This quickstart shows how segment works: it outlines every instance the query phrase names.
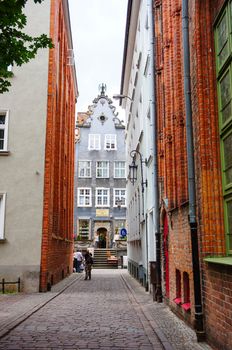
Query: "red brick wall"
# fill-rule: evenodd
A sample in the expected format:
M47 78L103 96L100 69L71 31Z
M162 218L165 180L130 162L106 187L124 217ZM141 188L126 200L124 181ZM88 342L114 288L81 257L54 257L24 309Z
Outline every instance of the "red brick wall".
M204 300L206 324L206 332L208 341L218 349L229 350L231 349L232 341L232 267L228 266L214 265L210 264L204 267Z
M217 344L219 349L231 349L232 340L228 333L232 334L232 315L231 290L232 268L203 263L203 257L210 255L225 255L225 237L223 215L223 203L221 183L221 171L219 141L217 98L215 68L214 37L213 24L225 1L219 0L215 1L211 0L203 1L195 0L189 1L190 27L191 71L191 82L196 181L198 234L201 264L203 300L207 338L213 344ZM188 219L187 164L186 153L185 116L183 82L183 64L181 14L181 0L163 0L155 1L156 63L156 91L157 97L158 141L160 193L162 207L168 211L169 225L169 262L170 286L169 305L184 318L193 323L194 305L190 236ZM191 315L184 313L182 309L173 302L176 291L175 269L189 273L190 283Z
M190 31L191 35L191 48L192 104L194 128L196 175L199 230L204 234L200 235L202 242L202 255L214 255L225 253L225 248L223 218L222 203L221 173L218 120L215 69L214 39L213 32L213 21L211 7L209 1L203 3L199 1L193 1L191 11L194 15L195 20L191 22Z
M214 32L213 23L225 1L219 0L215 1L210 0L206 1L191 1L190 16L192 18L190 30L191 36L191 54L192 100L194 129L195 151L197 195L198 214L199 236L201 247L201 259L208 255L225 255L225 236L223 216L223 207L221 181L221 170L219 140L217 95L216 86L214 40ZM231 304L232 268L221 265L202 264L202 283L204 307L206 331L207 339L213 344L217 345L218 349L231 349L232 339L232 302Z
M74 142L75 100L74 79L71 66L67 65L68 50L69 48L67 36L67 32L62 4L61 0L51 0L50 36L53 40L54 48L50 50L49 57L48 92L47 121L45 159L45 175L44 198L43 233L42 243L41 266L41 276L40 287L41 291L46 291L48 286L56 283L72 271L73 235L73 203L74 169Z
M181 298L184 303L184 289L183 276L184 272L188 273L190 280L190 297L192 309L194 311L193 307L194 303L193 285L192 274L192 263L191 246L190 227L188 221L188 206L184 206L177 209L171 213L170 218L169 236L170 242L169 251L170 291L169 302L170 306L174 312L179 314L180 317L185 319L188 323L192 323L194 316L194 312L186 312L181 306L174 303L174 299L177 297L176 292L176 269L180 270L181 276Z
M191 301L193 305L192 284L192 269L191 256L190 233L188 221L188 207L186 204L188 200L187 181L187 165L186 142L185 117L183 86L183 64L181 20L181 1L164 0L156 3L155 12L156 51L156 69L158 73L156 77L157 105L158 131L159 177L161 193L160 199L168 213L169 231L169 275L170 293L167 301L174 310L186 318L191 322L191 314L185 312L181 307L176 305L173 300L176 298L176 269L180 270L182 279L181 281L183 290L183 273L188 272L190 279ZM163 268L165 265L165 258L163 258ZM165 271L163 271L163 277L165 280ZM166 294L164 281L164 294Z

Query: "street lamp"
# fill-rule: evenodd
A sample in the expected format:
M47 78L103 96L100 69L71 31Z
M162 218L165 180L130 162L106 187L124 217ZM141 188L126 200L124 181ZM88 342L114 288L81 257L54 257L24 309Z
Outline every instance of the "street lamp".
M121 105L122 101L122 99L128 98L130 101L133 101L132 98L126 95L120 94L114 94L113 97L114 98L112 99L119 100L119 104Z
M135 159L134 156L132 162L129 166L129 179L134 186L135 181L136 183L137 177L137 169L138 167L135 162Z
M147 165L147 159L143 160L142 155L139 151L133 149L130 153L131 159L132 157L132 162L129 166L129 178L133 185L137 179L137 170L138 166L136 164L136 155L138 155L140 160L141 174L141 179L142 199L142 215L143 215L145 222L145 226L146 246L146 251L147 271L146 284L145 287L146 291L148 291L148 272L149 268L148 263L148 239L147 220L147 213L144 218L144 207L145 207L144 200L144 184L147 188L147 180L144 181L143 174L143 164Z
M141 175L141 183L142 193L144 193L144 184L147 188L147 180L144 181L143 176L143 164L147 165L147 159L143 160L142 156L140 152L136 150L132 150L130 153L131 159L132 157L132 162L129 166L129 179L133 185L134 185L137 179L137 170L138 166L136 164L136 155L138 154L140 159Z
M117 100L121 100L122 99L127 98L132 101L131 97L130 97L126 95L120 94L117 94L113 95L113 98Z

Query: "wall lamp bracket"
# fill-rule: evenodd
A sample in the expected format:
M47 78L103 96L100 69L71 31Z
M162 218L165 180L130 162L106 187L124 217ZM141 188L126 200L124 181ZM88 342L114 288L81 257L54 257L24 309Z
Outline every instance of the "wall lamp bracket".
M132 162L129 166L129 179L133 185L134 185L137 180L137 173L138 167L136 163L136 155L138 155L139 156L141 172L141 184L142 192L144 192L144 184L147 188L148 181L147 183L147 178L144 182L143 175L143 164L147 165L147 159L143 160L142 155L139 151L135 150L132 150L130 153L131 159L132 157Z
M114 94L113 97L113 99L118 100L119 100L119 101L121 105L122 99L128 98L131 102L132 100L132 98L126 95L120 94Z

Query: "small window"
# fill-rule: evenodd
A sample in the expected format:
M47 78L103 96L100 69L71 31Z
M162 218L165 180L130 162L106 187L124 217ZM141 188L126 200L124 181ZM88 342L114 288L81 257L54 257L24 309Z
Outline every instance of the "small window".
M134 82L134 86L136 86L138 81L138 73L137 71L135 77Z
M114 164L114 178L124 178L126 177L125 166L125 161L115 161Z
M79 161L78 164L78 176L82 178L90 178L91 176L91 161Z
M92 205L91 196L91 188L78 188L78 206L81 207L90 207Z
M109 207L110 205L110 198L109 193L110 195L110 190L107 188L96 188L96 207Z
M89 150L100 150L101 148L101 139L100 134L89 134L89 138L88 147Z
M118 206L120 202L120 206L122 207L125 207L126 205L126 190L124 189L114 189L114 207Z
M79 228L78 235L81 240L88 240L89 238L89 220L79 220Z
M178 305L180 305L182 303L181 294L181 273L177 268L176 270L176 299L175 297L174 302Z
M0 193L0 239L4 239L4 229L5 213L5 202L6 194L2 193Z
M109 178L109 161L97 161L96 164L96 177L99 178Z
M149 29L149 25L148 12L146 15L145 28L147 31Z
M137 69L141 68L140 67L142 57L142 53L140 51L138 58L138 59L136 67L137 65Z
M191 309L190 300L190 289L189 278L189 274L186 272L184 272L183 275L183 286L184 290L183 291L184 293L183 298L184 298L183 302L182 307L185 311L189 311Z
M144 76L147 77L150 64L150 55L148 55L146 61L145 67L144 70Z
M0 152L3 151L7 151L8 137L8 111L0 111Z
M105 137L105 150L116 150L117 148L117 138L115 134L106 134Z

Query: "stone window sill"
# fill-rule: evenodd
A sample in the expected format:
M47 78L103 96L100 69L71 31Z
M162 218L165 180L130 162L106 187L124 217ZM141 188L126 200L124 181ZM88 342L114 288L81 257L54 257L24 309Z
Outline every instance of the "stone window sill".
M4 151L0 150L0 156L8 156L10 153L10 151Z
M191 304L189 303L184 303L180 306L187 312L189 312L191 309Z
M228 265L232 266L232 256L227 256L229 257L210 257L204 258L204 261L208 263L217 264Z
M180 298L175 298L173 301L176 303L174 304L181 305L182 303L182 299Z
M4 238L0 238L0 244L3 243L7 242L6 241L6 239Z

